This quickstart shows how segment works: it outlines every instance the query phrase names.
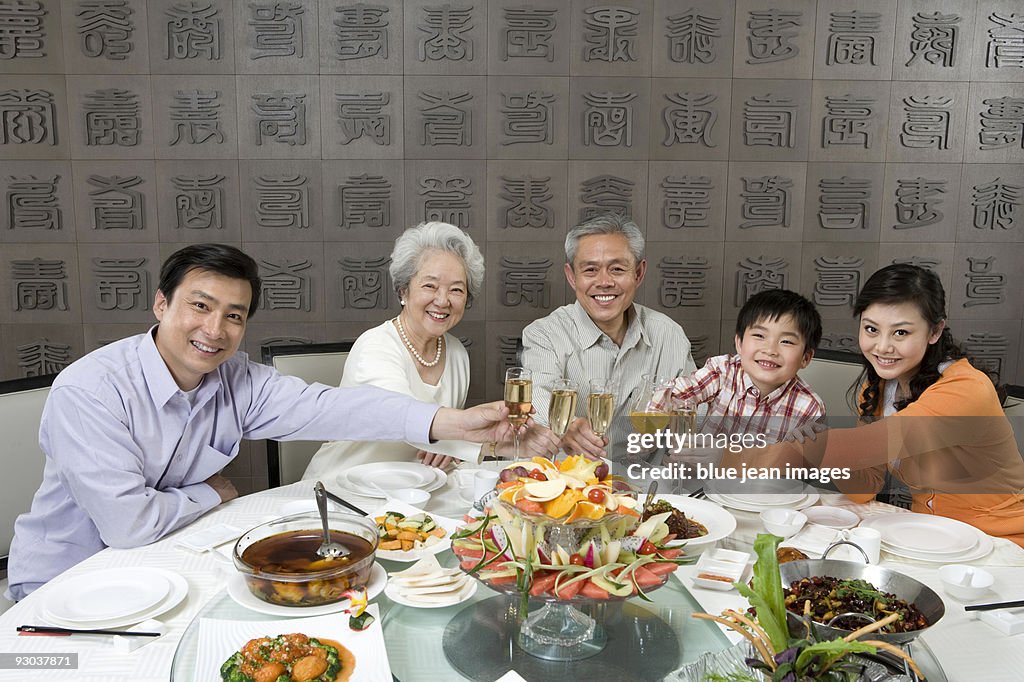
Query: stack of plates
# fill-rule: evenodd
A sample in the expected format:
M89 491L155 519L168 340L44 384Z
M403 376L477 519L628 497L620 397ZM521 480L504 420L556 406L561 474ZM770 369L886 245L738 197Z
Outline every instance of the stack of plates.
M803 509L817 503L820 497L817 493L811 492L769 493L712 493L707 493L707 499L729 508L745 511L758 512L772 508Z
M83 574L60 582L47 592L41 608L41 618L57 626L78 629L102 629L122 627L153 618L171 609L183 600L188 591L188 584L181 576L168 570L152 568L119 568Z
M414 462L390 461L386 462L373 462L355 466L339 475L338 480L339 484L347 489L367 497L386 498L388 491L400 489L420 489L430 493L444 486L447 480L445 472L437 468Z
M881 534L881 549L900 557L935 563L956 563L978 559L987 555L993 550L993 542L991 537L971 525L946 517L915 513L899 513L873 517L862 521L861 526L877 529Z

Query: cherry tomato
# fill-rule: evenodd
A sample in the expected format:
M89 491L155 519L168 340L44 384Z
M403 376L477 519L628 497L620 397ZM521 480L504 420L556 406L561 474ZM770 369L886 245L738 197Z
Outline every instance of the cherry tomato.
M572 554L569 558L570 565L584 565L584 558L579 554Z
M588 497L589 501L595 504L601 504L605 502L606 496L605 492L598 488L592 488L588 493Z
M546 475L538 469L532 469L527 476L538 481L544 481L548 480Z
M653 554L658 550L650 541L644 541L637 553L643 555L648 555Z

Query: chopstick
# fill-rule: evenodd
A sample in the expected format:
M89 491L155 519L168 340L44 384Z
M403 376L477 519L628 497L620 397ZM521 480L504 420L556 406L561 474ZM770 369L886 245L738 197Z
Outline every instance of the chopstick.
M66 636L78 634L107 635L115 635L145 637L159 637L162 633L154 632L126 631L102 629L71 629L59 627L28 625L17 626L17 632L28 635L43 635Z
M964 611L986 611L1007 608L1024 607L1024 600L1013 600L1013 601L968 605L964 607Z
M335 494L325 489L325 494L327 498L349 509L354 512L363 516L369 516L369 513L352 504Z

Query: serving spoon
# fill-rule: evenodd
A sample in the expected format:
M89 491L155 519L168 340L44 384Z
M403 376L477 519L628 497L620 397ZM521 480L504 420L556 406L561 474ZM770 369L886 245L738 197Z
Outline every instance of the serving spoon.
M327 515L327 503L326 492L322 482L318 481L314 487L314 492L318 510L322 523L324 540L317 550L317 555L326 559L331 559L346 558L350 551L345 545L332 541L328 524Z

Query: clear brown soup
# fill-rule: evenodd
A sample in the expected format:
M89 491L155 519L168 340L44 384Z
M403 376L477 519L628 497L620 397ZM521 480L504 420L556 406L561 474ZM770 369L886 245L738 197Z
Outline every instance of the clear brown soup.
M365 539L350 533L334 530L330 530L331 540L347 547L350 553L342 559L325 560L317 555L317 550L324 538L321 530L297 530L280 533L257 541L243 551L241 557L243 561L257 571L284 574L302 574L337 567L340 561L350 564L356 563L370 555L373 549L371 543Z

